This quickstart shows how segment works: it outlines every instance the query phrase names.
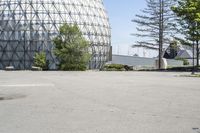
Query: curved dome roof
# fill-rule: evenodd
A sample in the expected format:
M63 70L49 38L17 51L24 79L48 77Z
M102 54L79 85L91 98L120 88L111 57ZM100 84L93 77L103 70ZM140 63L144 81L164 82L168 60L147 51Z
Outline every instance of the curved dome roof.
M0 28L1 32L0 37L2 38L0 41L0 56L2 56L0 63L0 69L10 65L14 66L19 69L30 68L32 64L35 52L46 51L48 59L50 62L50 66L52 69L55 68L55 59L51 51L52 51L53 47L52 42L52 38L58 34L58 30L61 25L65 23L72 24L77 24L84 35L91 43L92 57L90 65L91 68L99 68L108 60L108 56L110 48L110 27L108 18L102 0L0 0ZM25 44L26 49L25 47L21 44Z

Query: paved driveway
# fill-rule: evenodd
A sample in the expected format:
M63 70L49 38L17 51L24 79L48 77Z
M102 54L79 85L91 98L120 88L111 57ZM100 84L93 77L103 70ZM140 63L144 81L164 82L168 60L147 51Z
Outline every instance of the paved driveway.
M143 72L28 72L2 72L0 74L0 133L200 133L200 78L194 78L178 77L183 73L165 73Z

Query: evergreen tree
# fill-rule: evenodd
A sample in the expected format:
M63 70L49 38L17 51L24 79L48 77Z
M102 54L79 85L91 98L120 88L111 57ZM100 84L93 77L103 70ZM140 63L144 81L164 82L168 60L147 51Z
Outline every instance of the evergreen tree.
M60 34L54 40L55 48L54 53L57 58L59 62L58 66L60 70L75 71L82 71L86 70L88 62L89 62L90 56L88 49L89 49L89 43L83 36L77 25L69 26L71 25L65 24L64 25L60 27Z
M171 6L176 2L173 0L146 0L147 6L145 9L141 10L142 14L140 15L137 14L135 19L133 20L132 21L136 23L138 25L137 29L138 33L132 35L139 37L140 38L142 38L142 41L137 41L135 45L132 46L134 47L142 47L150 49L154 49L159 50L159 68L161 68L161 59L163 56L163 46L166 42L166 44L170 44L170 38L173 34L174 29L175 25L175 20L173 12L171 10Z

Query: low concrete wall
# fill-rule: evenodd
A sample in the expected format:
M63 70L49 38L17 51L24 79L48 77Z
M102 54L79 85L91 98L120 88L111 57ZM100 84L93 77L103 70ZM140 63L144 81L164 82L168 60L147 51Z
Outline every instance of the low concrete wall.
M132 66L150 67L153 68L151 67L155 67L155 58L151 58L137 57L129 56L117 55L113 55L112 57L112 61L108 62L114 64L122 64ZM174 60L167 60L168 66L183 66L183 62L182 61Z

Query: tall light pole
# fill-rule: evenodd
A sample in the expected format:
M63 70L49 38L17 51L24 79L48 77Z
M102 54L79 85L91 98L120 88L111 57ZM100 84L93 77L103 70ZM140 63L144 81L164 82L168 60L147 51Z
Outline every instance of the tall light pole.
M193 44L192 43L193 47L192 45L193 53L193 62L192 75L196 74L195 73L195 39L194 41L195 37L194 39L195 31L193 31L193 38L192 36L193 40L192 38ZM194 21L193 25L194 30L195 29L194 26L195 28L196 24Z
M192 43L193 47L193 62L192 75L196 74L195 73L195 50L194 46L195 44L193 39L193 45Z

